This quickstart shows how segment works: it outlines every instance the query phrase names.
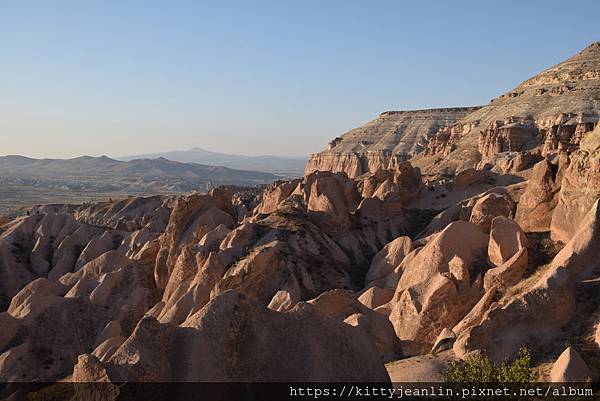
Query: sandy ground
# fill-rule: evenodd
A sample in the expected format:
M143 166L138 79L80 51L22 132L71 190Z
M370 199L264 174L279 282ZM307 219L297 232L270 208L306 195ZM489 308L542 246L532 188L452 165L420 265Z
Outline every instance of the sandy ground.
M392 382L440 382L444 381L444 372L449 362L455 359L452 349L440 353L435 356L431 355L422 355L391 362L386 364L386 368Z

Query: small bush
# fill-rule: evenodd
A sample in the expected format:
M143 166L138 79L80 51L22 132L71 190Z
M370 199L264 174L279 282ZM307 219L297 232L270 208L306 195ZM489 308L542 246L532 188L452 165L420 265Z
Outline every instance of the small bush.
M531 357L529 351L525 348L520 348L518 358L511 362L506 361L499 365L494 364L487 356L479 355L472 356L463 361L451 362L445 375L448 382L463 383L526 383L533 382L537 376L535 372L531 367Z

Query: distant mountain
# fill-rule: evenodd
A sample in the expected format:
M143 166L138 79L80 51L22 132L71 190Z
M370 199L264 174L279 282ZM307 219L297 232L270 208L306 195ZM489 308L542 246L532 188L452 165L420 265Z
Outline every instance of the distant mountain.
M183 163L166 159L162 157L155 159L137 159L129 161L115 160L105 156L98 157L84 156L71 159L36 159L20 156L5 156L0 158L0 177L44 180L64 182L64 185L80 187L84 182L94 186L106 184L127 190L127 186L142 186L151 185L185 191L196 189L200 190L219 185L239 185L244 186L268 183L281 178L273 174L256 171L238 170L220 166L211 166L195 163Z
M154 159L162 157L169 160L187 163L196 163L219 166L224 166L229 168L267 172L293 178L302 176L308 157L299 157L261 156L251 156L220 153L209 151L196 147L191 149L182 151L171 151L167 152L118 157L118 160L127 161L137 159Z
M182 192L194 190L203 191L219 185L231 185L248 186L269 183L281 177L263 172L240 170L219 166L212 166L193 163L183 163L162 158L152 159L137 159L129 161L114 160L105 156L97 157L84 156L71 159L34 159L21 156L0 156L0 184L27 185L45 188L84 191L109 192Z

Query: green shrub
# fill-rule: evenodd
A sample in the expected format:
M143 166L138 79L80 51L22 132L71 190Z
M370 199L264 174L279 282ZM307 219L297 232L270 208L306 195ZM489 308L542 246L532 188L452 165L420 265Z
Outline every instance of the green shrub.
M460 383L526 383L533 382L537 376L535 372L531 367L531 357L529 351L525 348L520 348L518 358L511 362L507 360L499 365L494 364L487 356L481 355L477 355L471 356L462 361L451 362L446 372L446 381Z

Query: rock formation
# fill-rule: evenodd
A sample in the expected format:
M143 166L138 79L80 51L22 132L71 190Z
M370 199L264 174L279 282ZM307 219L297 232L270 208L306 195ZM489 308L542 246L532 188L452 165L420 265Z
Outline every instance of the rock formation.
M591 371L578 353L569 346L560 356L553 365L550 374L550 379L552 382L565 383L571 382L580 383L590 382L592 378L592 373Z
M406 255L408 255L413 249L413 245L412 240L408 237L402 236L385 245L385 246L380 252L376 254L366 275L365 284L368 286L374 282L384 282L388 275L390 275L400 264Z
M498 267L510 259L522 249L526 249L529 245L526 236L520 227L515 221L502 216L498 216L493 219L491 224L490 237L488 248L488 254L490 262Z
M524 230L531 232L540 232L549 231L554 210L558 200L557 194L560 189L560 179L557 177L559 166L545 159L535 165L528 180L528 184L519 201L516 211L515 219Z
M451 224L427 243L422 249L415 250L415 258L407 257L401 264L401 276L393 300L393 305L390 317L398 336L403 342L403 351L413 353L424 353L430 350L437 336L443 328L452 327L474 306L482 294L480 278L482 265L485 261L488 239L475 224L459 221ZM438 307L440 302L444 302L445 308Z
M306 174L320 170L324 171L345 172L350 177L356 177L365 173L372 172L382 169L393 169L401 162L416 154L424 151L430 138L441 128L454 125L462 118L477 110L477 107L460 107L456 108L407 111L391 111L382 113L375 119L361 127L354 129L331 141L325 151L311 156L305 170Z
M287 313L277 313L270 310L231 289L215 298L203 308L189 317L179 326L162 325L150 316L141 320L130 337L102 366L108 377L112 382L185 381L328 381L366 381L387 382L389 378L364 330L324 317L308 304L299 305ZM81 359L75 370L81 370L91 362ZM175 349L185 349L186 353L170 352ZM283 348L287 350L285 356L280 353Z
M561 185L556 208L552 216L551 228L553 239L566 242L572 237L585 215L596 199L600 198L600 155L597 150L600 143L600 126L585 138L580 150L576 152L570 157L568 166L563 167Z
M389 381L387 369L394 380L442 381L444 368L452 360L482 353L498 363L516 356L523 346L530 350L533 365L554 381L585 381L598 376L600 308L600 130L599 121L600 44L594 44L570 59L531 78L485 107L383 113L377 119L332 141L329 149L310 158L304 178L275 182L264 187L216 187L204 193L147 197L77 205L39 205L14 218L0 218L0 382L100 382L106 386L84 390L97 399L114 399L120 382L274 381Z
M118 250L133 258L142 256L142 248L155 239L165 226L165 216L171 212L164 200L153 198L132 198L124 205L120 202L98 205L97 209L103 208L102 216L93 221L98 225L87 224L91 217L84 217L84 209L70 211L63 207L37 208L28 216L21 217L4 226L6 230L0 234L0 292L0 310L6 310L8 300L34 279L41 277L57 280L64 275L80 270L89 262L109 252Z
M492 304L484 314L480 322L462 333L455 344L454 349L459 356L476 349L483 350L494 359L499 361L516 354L519 348L527 344L538 346L546 344L557 336L562 328L573 319L582 320L588 319L587 302L579 303L576 294L590 291L588 280L598 274L600 251L600 205L596 202L581 224L577 232L542 274L523 288L516 295L506 296L498 303Z
M317 170L342 171L353 177L380 169L393 168L400 161L414 158L414 164L426 170L434 172L459 172L468 168L492 166L510 163L502 169L516 171L528 168L535 160L531 151L536 150L545 155L576 150L580 142L597 124L600 114L600 44L594 43L571 58L525 81L514 89L498 97L485 107L470 107L382 113L378 118L331 141L326 150L311 156L306 168L307 173Z

